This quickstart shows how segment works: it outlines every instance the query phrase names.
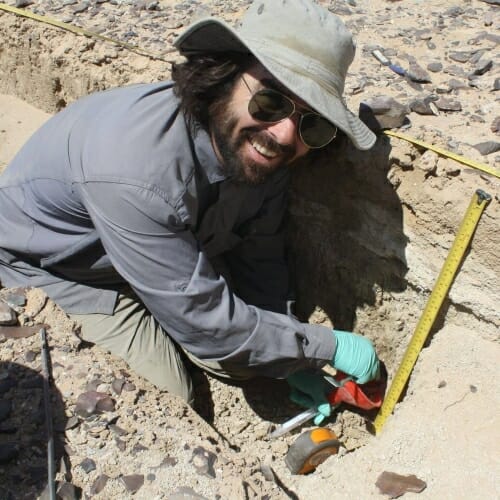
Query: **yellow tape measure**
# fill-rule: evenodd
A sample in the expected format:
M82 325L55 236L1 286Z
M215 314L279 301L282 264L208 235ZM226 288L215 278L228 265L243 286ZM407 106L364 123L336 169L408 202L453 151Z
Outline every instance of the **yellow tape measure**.
M424 142L407 135L392 131L393 130L384 130L384 134L389 136L398 138L433 151L441 155L473 168L477 169L494 176L500 179L500 173L498 170L476 161L446 150L442 148Z
M75 34L97 39L115 44L138 54L166 62L170 64L173 63L165 59L164 57L167 53L175 51L177 49L172 49L166 50L163 54L159 54L146 50L134 45L90 31L86 29L76 26L45 16L39 15L27 10L13 7L3 3L0 3L0 9L21 16L40 22L60 28L71 32Z
M438 314L441 306L447 294L476 228L482 213L491 199L490 195L481 190L477 190L474 194L460 226L452 246L442 268L435 285L405 353L371 429L375 434L379 434L386 420L390 415L395 407L409 379L412 370L423 346Z

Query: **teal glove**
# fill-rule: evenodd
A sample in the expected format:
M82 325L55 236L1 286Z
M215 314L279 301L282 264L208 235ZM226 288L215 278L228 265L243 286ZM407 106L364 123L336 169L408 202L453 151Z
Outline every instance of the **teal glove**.
M292 389L289 396L292 401L297 404L309 408L316 407L318 414L313 421L315 425L321 424L325 418L330 416L331 412L331 408L326 397L327 391L329 387L322 375L316 372L308 371L301 371L288 376L287 381Z
M370 340L360 335L344 331L333 330L336 340L336 348L332 363L333 367L353 377L357 383L362 384L379 377L380 369L380 363L372 343Z

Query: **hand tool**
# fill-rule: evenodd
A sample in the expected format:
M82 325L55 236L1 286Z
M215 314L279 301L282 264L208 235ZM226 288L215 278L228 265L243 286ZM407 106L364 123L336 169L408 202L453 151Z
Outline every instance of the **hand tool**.
M452 246L446 259L420 319L393 380L387 395L377 415L373 424L369 424L369 430L376 434L379 434L386 420L392 412L400 397L409 379L412 370L451 285L474 233L482 213L491 199L490 195L481 190L477 190L474 194L460 226Z
M372 381L362 385L358 385L354 380L341 371L337 371L334 377L329 376L325 376L325 380L333 386L333 389L328 393L327 398L331 406L332 410L337 408L342 403L354 406L367 410L380 407L382 403L386 382L384 377L376 381ZM274 431L268 435L272 439L281 436L294 429L313 418L318 414L315 407L308 409L277 427Z
M285 458L285 462L292 474L306 474L312 471L327 458L333 454L337 454L341 444L334 432L326 428L315 428L301 434L290 447Z

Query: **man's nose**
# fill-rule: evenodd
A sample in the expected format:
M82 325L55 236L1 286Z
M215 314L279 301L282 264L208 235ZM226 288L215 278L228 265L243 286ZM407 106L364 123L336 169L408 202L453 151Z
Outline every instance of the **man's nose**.
M294 145L298 138L299 125L300 117L296 112L295 114L276 123L274 123L268 126L268 131L274 136L276 141L281 145Z

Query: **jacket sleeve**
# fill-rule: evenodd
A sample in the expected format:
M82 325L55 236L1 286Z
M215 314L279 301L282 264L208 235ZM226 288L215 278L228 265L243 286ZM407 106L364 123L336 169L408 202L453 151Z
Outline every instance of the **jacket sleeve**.
M278 377L284 377L298 369L322 366L332 358L335 346L334 337L328 328L305 324L283 314L273 313L248 304L230 291L224 279L217 275L189 229L182 222L175 209L154 191L139 186L110 182L84 182L77 187L113 266L131 286L148 309L170 335L189 352L202 359L218 361L229 366L244 366L250 369L255 368L256 374Z

